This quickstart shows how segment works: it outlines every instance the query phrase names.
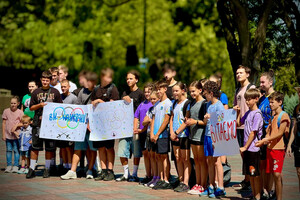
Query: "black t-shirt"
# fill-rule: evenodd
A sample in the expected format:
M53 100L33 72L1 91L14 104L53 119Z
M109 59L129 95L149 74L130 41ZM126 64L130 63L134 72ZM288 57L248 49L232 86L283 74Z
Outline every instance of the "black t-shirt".
M300 104L298 104L295 108L293 114L293 118L297 119L296 120L297 132L295 136L294 144L298 146L299 148L300 146Z
M122 97L123 98L124 96L128 96L133 99L134 110L135 112L137 108L140 104L141 103L144 101L144 95L143 91L138 88L136 91L130 91L130 89L127 89L127 90L123 92Z
M117 87L114 85L110 84L104 87L101 87L101 86L96 89L98 90L93 90L92 94L91 95L91 100L93 101L97 99L100 99L106 102L110 101L111 100L119 100L119 93ZM108 89L111 88L110 94L108 94Z
M171 101L174 100L173 93L172 89L173 87L177 82L177 81L173 84L168 86L167 89L166 94L167 96Z
M30 104L30 108L34 105L36 105L42 102L48 102L63 103L60 92L57 89L53 88L45 89L41 88L37 88L39 89L34 90L31 96ZM36 126L40 126L41 118L43 112L43 108L40 108L35 111L35 115L33 120L33 124ZM48 96L49 89L50 91L49 95Z

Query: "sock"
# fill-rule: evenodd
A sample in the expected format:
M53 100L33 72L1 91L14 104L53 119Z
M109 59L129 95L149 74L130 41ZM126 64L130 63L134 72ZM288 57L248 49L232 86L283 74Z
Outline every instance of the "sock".
M220 190L224 190L224 187L219 187Z
M51 158L50 163L51 166L55 166L56 165L55 160L54 158Z
M138 165L134 165L133 168L133 174L132 175L136 177L137 177L137 173L139 165L138 167Z
M72 164L71 163L67 163L67 168L70 169L71 169Z
M129 173L129 169L128 165L125 165L123 166L124 170L124 177L127 179L128 178L130 174Z
M35 170L35 165L36 167L37 160L30 159L30 168L34 170Z
M63 167L66 168L68 168L68 164L67 163L63 163Z
M45 167L46 169L50 169L51 161L52 160L45 160Z
M63 158L60 158L60 165L63 165Z

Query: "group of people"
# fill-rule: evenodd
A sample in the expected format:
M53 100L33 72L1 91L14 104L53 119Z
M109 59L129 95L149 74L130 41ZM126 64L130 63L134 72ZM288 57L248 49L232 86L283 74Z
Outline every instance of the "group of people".
M41 88L34 80L28 83L29 94L25 95L21 101L17 96L11 97L10 108L5 109L2 116L3 122L3 139L6 143L7 166L5 172L11 172L25 174L27 179L34 178L39 152L45 150L45 161L44 178L59 174L62 180L76 179L85 168L85 159L88 161L84 176L88 179L123 182L124 181L137 182L155 190L172 189L177 192L183 192L212 198L226 195L223 178L223 168L222 164L227 162L226 156L214 157L214 148L210 132L210 117L211 113L224 110L229 108L227 95L221 91L222 78L218 73L206 79L194 81L187 87L184 83L175 80L176 72L173 65L165 65L163 69L164 79L153 83L147 83L142 91L138 86L140 74L134 70L129 71L126 76L127 88L121 95L113 81L113 70L109 68L102 69L100 73L100 80L98 85L98 76L95 72L85 71L80 72L79 77L80 88L67 79L68 73L68 67L61 65L43 72L41 76ZM252 190L253 199L268 199L274 197L282 200L282 178L281 174L286 150L288 154L294 153L298 177L300 177L300 103L294 110L292 130L290 117L283 109L284 94L274 91L275 78L273 71L261 73L260 84L258 88L250 83L248 79L251 73L250 68L240 65L236 72L236 79L240 83L235 92L233 109L237 110L237 138L243 163L242 170L245 177L242 182L231 187L243 190ZM117 154L125 171L122 176L115 179L114 171L115 153L115 140L110 140L93 142L89 140L90 130L88 125L84 142L74 142L62 141L39 138L43 107L49 102L84 105L89 104L95 105L109 101L123 100L129 103L133 101L134 108L133 137L119 139ZM170 183L170 169L171 164L169 153L171 153L178 176L178 183ZM138 177L138 170L141 156L144 160L146 176L141 181ZM131 176L128 163L133 153L133 171ZM189 185L192 170L195 175L195 185ZM59 147L60 165L56 166L56 151ZM102 168L99 172L95 174L95 168ZM21 167L18 166L21 155ZM300 96L300 88L296 88ZM14 163L11 162L14 153ZM275 188L275 195L271 191ZM21 102L21 110L18 108Z

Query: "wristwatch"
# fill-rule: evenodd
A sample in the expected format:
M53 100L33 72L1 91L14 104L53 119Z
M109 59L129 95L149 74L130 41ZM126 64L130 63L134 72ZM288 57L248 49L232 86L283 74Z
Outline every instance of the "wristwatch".
M175 135L178 135L177 131L175 131Z

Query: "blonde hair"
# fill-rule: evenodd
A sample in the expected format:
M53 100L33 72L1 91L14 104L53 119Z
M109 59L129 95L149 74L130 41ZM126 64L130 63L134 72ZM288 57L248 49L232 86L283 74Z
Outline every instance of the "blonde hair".
M249 89L245 92L244 97L247 101L247 99L252 99L259 98L260 96L260 90L256 88L251 88Z
M21 119L21 122L26 122L24 121L29 122L31 121L31 118L29 116L25 115L23 115Z
M68 69L69 71L68 67L63 64L62 64L58 66L58 69L63 71L64 73L68 73Z
M69 80L65 79L61 81L61 85L63 83L68 83L68 85L70 85L69 82Z
M113 79L114 71L110 68L105 68L101 70L100 75L102 77L108 75L112 77Z

